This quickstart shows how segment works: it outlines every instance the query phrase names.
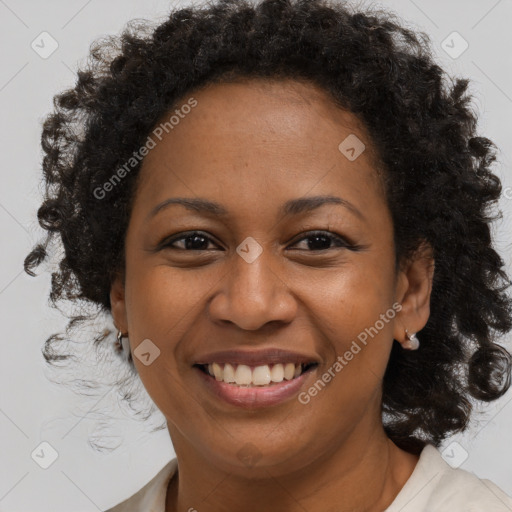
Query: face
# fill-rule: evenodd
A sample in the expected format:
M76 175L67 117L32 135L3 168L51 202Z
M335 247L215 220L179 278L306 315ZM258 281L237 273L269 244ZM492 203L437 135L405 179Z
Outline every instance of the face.
M145 388L166 418L177 455L181 452L242 473L247 466L245 455L258 459L258 467L272 467L275 475L303 466L345 443L355 446L382 426L380 412L381 386L393 339L404 339L404 327L416 333L429 313L418 313L417 286L410 288L412 273L396 272L392 223L368 135L354 114L338 109L322 90L306 83L253 81L209 86L192 95L197 104L170 129L144 159L126 238L126 275L114 283L110 294L115 325L129 336L134 362ZM299 378L275 386L288 389L268 398L270 385L250 389L224 383L206 375L195 363L225 362L221 355L210 356L213 352L234 351L253 354L266 349L280 349L294 353L284 357L289 363L300 357L317 364ZM200 199L218 205L214 208L168 201L175 198ZM356 153L338 146L350 135ZM269 371L280 359L268 352ZM311 200L325 195L337 199ZM236 363L238 353L227 356Z

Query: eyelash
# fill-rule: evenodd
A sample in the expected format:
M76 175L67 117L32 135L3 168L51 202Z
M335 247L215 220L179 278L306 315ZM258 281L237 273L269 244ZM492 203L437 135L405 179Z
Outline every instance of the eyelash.
M323 231L313 231L307 232L307 236L303 236L302 238L296 240L293 244L294 245L300 242L317 236L321 236L331 240L338 245L324 249L318 249L306 250L309 252L324 252L328 250L339 248L343 248L355 251L359 250L362 247L350 243L340 235L331 232ZM212 239L208 236L199 231L192 231L187 233L182 233L178 236L175 236L170 239L163 241L159 246L160 249L166 248L188 252L203 252L210 249L188 249L173 247L173 243L198 235L214 243Z

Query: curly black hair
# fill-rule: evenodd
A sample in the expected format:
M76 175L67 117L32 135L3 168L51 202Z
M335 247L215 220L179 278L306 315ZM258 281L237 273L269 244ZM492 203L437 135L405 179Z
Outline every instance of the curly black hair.
M105 312L110 312L110 285L115 276L124 272L124 242L137 182L140 160L103 200L96 192L134 155L162 117L173 110L184 96L209 84L251 79L296 79L319 86L329 94L335 106L351 111L363 122L379 157L384 174L387 203L392 214L397 263L407 261L425 240L432 247L435 263L430 319L420 334L421 350L403 352L395 341L383 382L382 414L387 434L398 446L417 454L427 441L437 446L449 435L467 429L475 401L492 401L503 395L511 385L512 356L499 343L499 336L512 329L512 299L506 294L510 284L503 261L493 246L491 224L500 214L495 209L502 185L491 169L498 149L490 139L476 135L477 115L472 108L467 79L450 77L433 59L430 40L425 33L406 28L393 12L378 10L357 11L347 3L324 0L221 0L173 11L165 21L152 28L145 20L129 23L120 35L100 39L92 43L88 62L79 70L75 87L54 96L54 110L44 121L42 137L45 198L37 213L40 225L48 232L24 260L27 274L47 258L49 242L59 234L64 250L57 272L53 272L49 302L54 307L60 300L92 302ZM63 357L50 350L51 337L42 351L48 362Z

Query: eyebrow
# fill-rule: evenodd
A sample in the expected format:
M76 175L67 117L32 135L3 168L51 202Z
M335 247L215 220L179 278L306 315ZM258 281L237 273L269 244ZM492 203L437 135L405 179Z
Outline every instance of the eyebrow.
M346 200L336 196L328 195L312 196L289 200L281 206L280 213L284 216L289 216L296 215L314 210L328 204L335 204L342 205L362 220L366 220L364 216L353 204ZM146 218L147 222L161 211L174 204L181 205L189 210L200 213L221 217L226 217L229 213L222 205L204 198L193 198L177 197L175 198L170 198L160 203L151 210Z

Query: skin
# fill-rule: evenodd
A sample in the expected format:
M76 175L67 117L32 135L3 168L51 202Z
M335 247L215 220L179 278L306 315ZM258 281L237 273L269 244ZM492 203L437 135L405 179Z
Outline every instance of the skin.
M369 135L354 114L335 107L330 97L315 85L290 80L268 82L256 80L209 86L192 94L199 104L144 158L126 238L126 271L111 284L112 312L116 326L129 336L132 353L144 339L151 339L161 353L148 367L135 356L134 361L145 388L165 416L180 468L167 489L166 512L187 512L192 506L201 512L281 510L294 511L381 511L390 505L411 474L419 458L400 449L385 434L380 413L382 381L393 341L405 342L405 330L418 333L428 321L433 268L431 255L425 246L396 273L392 224ZM403 307L307 406L294 397L279 405L255 410L240 409L210 395L192 365L196 357L216 350L278 347L308 354L321 361L318 369L307 379L306 390L346 352L358 335L377 321L396 302ZM360 216L344 205L330 204L296 215L280 216L279 209L286 200L319 195L335 195L353 204ZM220 203L229 213L223 217L191 211L180 205L172 205L147 219L154 206L171 197L201 197ZM367 148L355 161L349 161L337 147L351 133L364 142ZM328 239L308 249L312 229L336 233L360 247L356 251ZM168 236L198 230L207 237L187 251L183 239L166 248L158 245ZM255 239L264 252L249 264L235 250L248 235ZM249 467L237 453L248 444L259 459Z

